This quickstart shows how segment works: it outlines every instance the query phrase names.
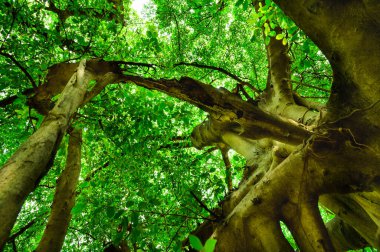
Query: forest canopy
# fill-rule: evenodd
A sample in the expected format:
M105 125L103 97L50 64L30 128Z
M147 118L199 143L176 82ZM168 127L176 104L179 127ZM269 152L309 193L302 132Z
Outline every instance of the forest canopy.
M142 9L135 9L143 1L117 0L4 0L0 5L0 214L0 251L189 251L277 251L343 251L352 250L377 251L380 247L380 71L380 4L374 0L337 1L227 0L204 1L148 0Z

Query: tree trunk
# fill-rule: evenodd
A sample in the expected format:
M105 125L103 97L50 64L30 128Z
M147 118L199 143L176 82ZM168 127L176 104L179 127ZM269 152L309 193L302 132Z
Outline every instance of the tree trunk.
M81 130L74 129L70 134L67 159L65 169L60 176L57 183L54 199L51 209L51 213L42 238L35 252L42 252L46 251L57 252L61 251L64 240L71 218L71 210L75 203L76 190L81 168L81 143L82 139L81 134Z
M60 144L62 138L68 126L73 115L82 102L87 88L88 79L85 75L85 61L82 61L79 66L77 72L73 74L66 86L54 108L48 114L39 128L11 157L0 170L0 249L3 247L16 220L18 214L27 196L37 185L39 181L50 168L54 160L55 154Z

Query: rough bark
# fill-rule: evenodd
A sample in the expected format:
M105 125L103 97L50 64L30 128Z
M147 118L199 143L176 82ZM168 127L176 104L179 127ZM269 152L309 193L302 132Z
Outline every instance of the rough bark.
M61 139L67 128L73 115L82 102L85 94L88 82L88 78L85 74L85 61L81 61L76 73L73 74L62 93L56 105L49 113L44 120L40 127L11 157L0 170L0 249L4 246L13 225L21 208L23 203L28 195L35 187L40 179L49 169L54 159L55 153L59 146Z
M82 142L81 130L74 129L70 134L69 144L65 170L62 173L58 179L53 203L51 207L51 213L42 238L35 252L42 252L46 251L57 252L61 251L66 234L71 218L71 210L75 203L76 188L77 186L81 168L81 140Z

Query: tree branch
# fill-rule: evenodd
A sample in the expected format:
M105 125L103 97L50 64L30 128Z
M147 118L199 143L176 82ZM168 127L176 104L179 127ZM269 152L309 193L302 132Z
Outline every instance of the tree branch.
M129 75L124 75L120 79L124 82L132 82L148 89L157 90L190 103L209 113L220 116L221 120L225 123L227 127L232 126L234 130L238 130L241 136L251 139L258 139L270 137L282 142L293 144L297 144L301 143L311 135L311 132L301 126L290 122L278 116L273 115L263 111L253 104L245 101L225 89L218 89L188 77L183 77L179 80L173 79L161 79L157 80Z
M289 80L293 83L299 84L299 85L312 88L325 92L330 93L330 90L316 86L309 84L294 80Z
M226 148L221 148L220 150L222 155L223 161L225 165L226 171L226 181L229 193L233 190L232 180L231 167L231 163L228 156L228 149Z
M101 166L93 170L88 174L87 175L85 179L85 181L89 182L96 174L97 173L103 169L109 166L110 162L108 161L106 162Z
M211 210L196 196L194 192L190 191L190 193L203 209L210 213L211 215L217 219L221 219L219 218L221 217L216 214Z
M174 67L181 66L193 66L198 68L209 69L217 71L222 73L239 82L241 85L249 87L251 90L259 94L262 91L256 88L251 84L245 81L244 81L237 76L222 68L218 67L211 66L200 64L194 62L192 63L180 62L176 64L175 63Z
M130 65L134 66L138 66L149 67L153 68L157 67L157 65L149 63L136 62L122 61L113 61L113 63L118 64Z
M108 73L107 73L102 77L100 81L98 81L94 87L93 87L90 92L89 90L86 94L82 103L82 107L83 106L92 99L100 93L107 85L112 83L117 82L118 77L119 76L111 72Z
M34 219L28 223L24 226L18 231L12 235L8 238L7 242L12 242L19 236L32 226L36 223L36 219Z

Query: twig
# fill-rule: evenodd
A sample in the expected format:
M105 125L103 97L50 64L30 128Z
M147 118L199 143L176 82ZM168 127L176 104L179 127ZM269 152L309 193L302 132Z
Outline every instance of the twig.
M31 113L31 107L29 107L29 111L28 112L29 116L28 119L29 117L29 122L31 125L33 129L33 132L36 132L36 128L33 122L33 118L34 119L38 121L38 118L32 116Z
M9 31L8 31L6 36L4 36L4 38L0 47L0 51L2 49L8 37L11 33L13 29L15 23L16 17L18 13L18 11L13 10L13 7L12 9L12 21L10 26Z
M205 151L200 155L199 156L199 157L194 159L191 163L192 165L194 164L201 159L204 155L209 154L218 149L218 147L212 147L210 148Z
M200 206L208 212L217 219L218 219L221 217L219 216L212 211L193 193L195 192L190 191L190 193L194 198L200 205Z
M129 65L138 66L149 67L156 68L157 66L158 65L147 63L137 62L121 61L112 61L112 63L120 64Z
M83 232L85 231L72 227L70 227L68 228L76 231L82 234L89 236L91 239L96 240L98 239L94 237L94 236L87 232Z
M261 91L253 86L253 85L245 81L244 81L237 76L222 68L218 67L211 66L195 63L197 62L188 63L184 62L180 62L176 64L175 63L174 67L181 66L192 66L200 68L215 70L220 72L239 82L241 85L249 87L250 89L259 94Z
M11 242L13 241L19 236L32 226L36 223L36 219L34 219L28 223L24 226L17 232L10 236L7 240L7 242Z
M330 93L330 90L316 86L309 84L304 83L299 81L291 80L289 80L293 83L299 84L299 85L308 87L312 88L325 92Z
M89 182L96 174L97 173L103 169L109 166L110 162L108 161L106 162L101 166L93 170L86 176L85 181Z
M177 39L178 49L179 57L182 58L181 40L181 36L179 27L179 23L175 14L173 13L172 15L174 16L174 20L176 25L177 31Z
M176 237L177 237L179 232L184 226L180 225L182 226L179 226L175 234L174 235L171 239L168 245L169 246L167 246L165 251L169 251L169 247L170 248L172 243ZM186 219L182 222L184 223L188 220Z
M193 219L206 220L210 220L210 219L203 217L198 217L188 216L180 214L174 214L158 212L153 211L135 210L131 209L127 209L127 211L139 213L152 214L162 216L160 217L167 216L172 216L181 217L187 219Z
M17 248L15 240L12 240L11 244L12 242L12 248L14 252L17 252L18 251Z
M52 189L56 187L48 184L39 184L39 187L44 187L50 189Z

